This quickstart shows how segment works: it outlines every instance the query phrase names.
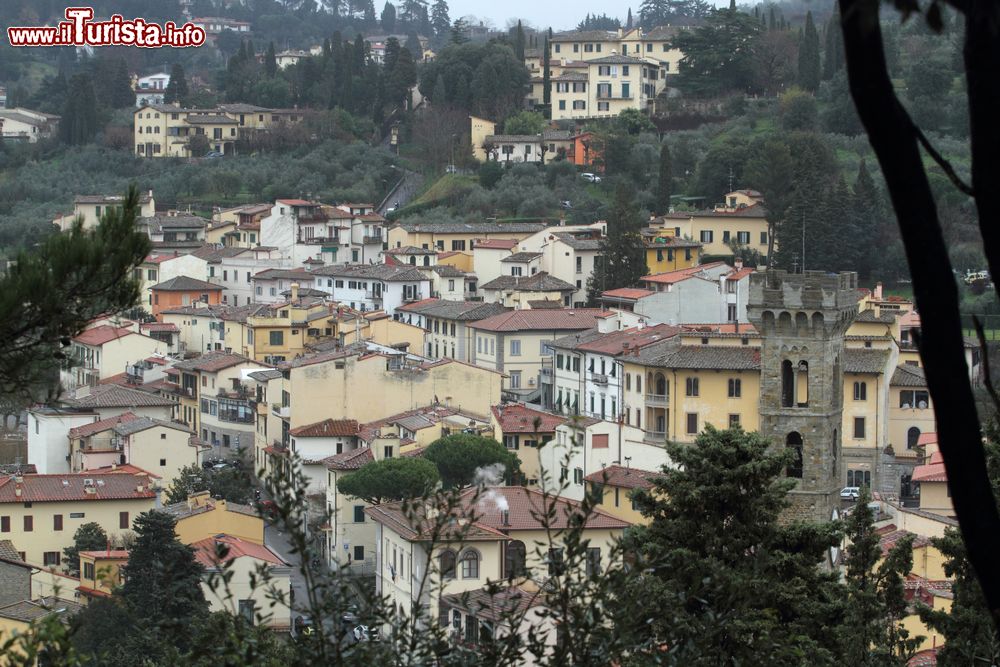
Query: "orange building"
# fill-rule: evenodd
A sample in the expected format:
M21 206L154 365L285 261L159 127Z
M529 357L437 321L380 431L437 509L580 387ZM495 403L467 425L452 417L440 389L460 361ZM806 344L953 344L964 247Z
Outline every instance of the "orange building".
M587 131L573 136L570 151L566 156L567 160L578 166L590 166L602 162L602 153L599 149L598 144L598 138L591 132ZM603 171L603 167L599 170Z
M161 312L165 310L190 305L199 301L211 305L220 303L223 288L217 285L185 276L178 276L149 288L152 294L152 313L158 321L162 321Z

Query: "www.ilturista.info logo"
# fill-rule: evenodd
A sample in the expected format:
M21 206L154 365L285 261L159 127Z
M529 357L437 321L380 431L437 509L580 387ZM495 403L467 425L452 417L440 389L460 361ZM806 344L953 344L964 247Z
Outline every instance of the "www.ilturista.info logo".
M140 18L126 20L120 15L112 15L108 21L92 21L95 11L89 7L68 7L64 13L66 20L53 27L7 27L8 38L11 46L37 47L50 46L132 46L145 48L201 46L205 43L206 34L203 28L189 22L179 27L171 20L162 25L147 22Z

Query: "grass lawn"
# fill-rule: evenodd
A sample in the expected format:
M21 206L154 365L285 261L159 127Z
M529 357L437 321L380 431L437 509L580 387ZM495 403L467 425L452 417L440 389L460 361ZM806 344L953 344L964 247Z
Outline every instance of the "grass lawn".
M475 183L477 179L473 177L469 176L454 174L445 174L432 183L429 188L413 201L414 204L424 204L447 199L451 197L459 196L468 191Z

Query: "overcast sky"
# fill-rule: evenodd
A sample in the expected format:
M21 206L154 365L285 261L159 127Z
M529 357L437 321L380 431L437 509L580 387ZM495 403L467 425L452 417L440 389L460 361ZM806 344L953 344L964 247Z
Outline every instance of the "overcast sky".
M503 28L509 18L521 18L537 28L552 27L556 30L574 28L587 13L606 14L625 18L629 4L602 0L449 0L450 16L454 18L471 14L481 18L491 20L496 27ZM633 15L637 14L638 0L633 8Z

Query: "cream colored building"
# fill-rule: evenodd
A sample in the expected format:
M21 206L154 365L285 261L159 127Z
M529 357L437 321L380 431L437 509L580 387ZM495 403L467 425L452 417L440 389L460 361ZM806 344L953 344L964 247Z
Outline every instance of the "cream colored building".
M487 153L484 147L487 136L496 134L496 123L480 117L470 116L470 138L473 156L478 162L485 162L487 159Z
M140 513L154 509L157 499L156 480L147 473L115 472L90 472L71 474L9 476L0 480L0 539L9 539L24 556L23 560L36 567L57 568L62 564L63 550L73 544L73 535L83 523L97 522L109 535L117 535L131 530L132 520Z
M738 190L726 194L724 203L716 204L713 208L694 212L672 212L650 220L651 229L673 230L675 236L702 243L702 255L718 258L734 256L730 244L737 244L758 251L765 259L769 251L769 229L762 197L759 192L752 190Z
M505 312L506 308L498 304L492 304L475 301L455 301L434 298L420 301L405 305L399 309L400 321L422 329L422 342L419 347L410 349L433 359L446 357L472 363L475 340L473 331L470 327L471 323Z
M417 624L450 617L441 606L442 597L475 591L508 579L517 583L526 578L537 581L553 575L564 552L563 534L573 513L579 511L576 503L560 498L547 501L556 505L548 532L536 517L547 509L541 493L521 487L487 487L483 500L477 501L479 490L471 489L462 494L453 515L437 515L429 508L417 508L416 514L404 513L399 502L369 507L365 512L376 524L376 592L407 616L421 608L427 615ZM586 519L581 538L589 541L585 575L595 576L616 565L609 558L615 541L629 524L598 509ZM434 544L427 539L439 522L442 537ZM475 520L467 520L474 512Z
M169 351L169 345L161 341L134 331L130 328L111 325L101 325L85 330L72 339L70 355L76 364L71 368L72 374L63 372L64 385L69 389L80 387L92 387L113 376L128 372L128 367L157 355L163 355Z
M53 223L62 231L67 231L75 220L80 216L83 220L83 229L92 229L98 225L102 216L111 208L121 208L124 197L120 195L79 195L74 198L72 213L54 218ZM152 189L139 195L139 216L144 217L154 217L156 212Z
M388 248L415 246L421 248L435 248L439 251L450 251L471 252L481 240L505 239L518 241L545 228L543 223L511 222L451 223L416 223L403 221L392 225L388 233Z
M171 515L176 520L175 531L179 540L185 544L190 544L221 533L236 537L243 541L263 544L265 537L265 523L254 507L211 498L208 490L190 495L187 500L163 506L159 510Z

